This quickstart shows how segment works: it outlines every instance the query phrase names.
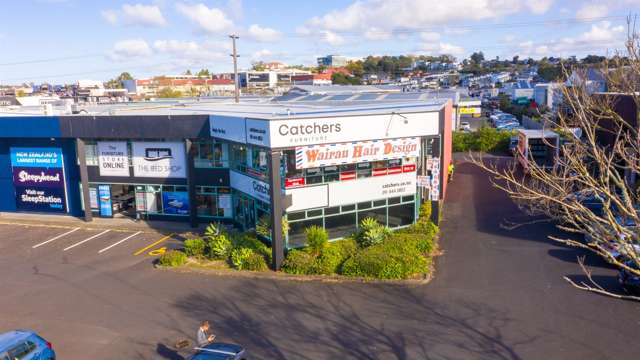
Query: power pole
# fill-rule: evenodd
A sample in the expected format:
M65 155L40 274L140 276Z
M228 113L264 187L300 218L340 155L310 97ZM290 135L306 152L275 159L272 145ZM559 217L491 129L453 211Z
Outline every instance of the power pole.
M230 55L233 57L234 69L234 73L235 93L235 102L239 104L239 82L237 64L237 57L238 57L236 49L236 41L239 37L238 35L233 34L228 36L232 39L233 49L233 54Z

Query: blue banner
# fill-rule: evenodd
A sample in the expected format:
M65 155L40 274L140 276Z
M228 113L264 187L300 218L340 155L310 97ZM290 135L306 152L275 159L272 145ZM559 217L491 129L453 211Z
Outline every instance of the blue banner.
M63 168L63 156L60 148L10 148L11 158L11 163L13 167L28 167L51 168Z
M98 192L99 212L101 217L113 217L113 210L110 185L98 185Z
M188 192L163 192L162 195L163 198L164 214L187 215L189 214L189 199Z
M44 212L66 212L66 197L62 150L58 148L11 148L10 153L16 205L17 210Z

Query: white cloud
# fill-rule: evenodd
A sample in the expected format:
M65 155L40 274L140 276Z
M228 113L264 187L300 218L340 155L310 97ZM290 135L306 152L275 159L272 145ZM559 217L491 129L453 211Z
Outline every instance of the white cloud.
M578 41L591 42L603 42L612 41L624 34L625 30L624 26L620 25L619 26L611 27L611 23L608 21L604 21L592 25L590 30L579 37Z
M267 59L272 56L273 56L273 54L270 50L266 49L262 49L253 53L251 57L252 61L259 61Z
M277 41L281 38L282 34L278 31L274 29L266 27L262 27L256 24L254 24L249 27L248 32L249 37L256 41L263 42L273 42Z
M369 40L386 40L391 38L393 34L391 31L381 29L379 28L374 27L367 29L364 34L364 37Z
M323 31L321 40L333 46L339 46L344 44L345 42L345 38L340 35L334 32L330 31Z
M223 43L216 41L207 41L200 43L193 41L169 40L156 40L153 44L153 49L159 54L167 55L183 64L193 63L191 64L207 62L216 59L226 58L228 53L228 42Z
M130 58L146 57L152 55L152 49L145 40L139 39L129 39L127 40L123 40L115 43L111 52L109 55L112 60L122 60Z
M227 5L228 12L234 19L238 20L242 19L243 15L243 5L242 0L228 0Z
M608 6L603 4L587 4L580 8L576 13L576 19L588 19L606 16L608 13Z
M154 42L153 47L156 51L167 53L181 53L196 52L200 50L200 46L196 42L192 41L166 40L158 40Z
M425 52L432 55L452 55L456 57L464 56L465 50L460 46L454 45L449 43L439 42L437 43L429 43L423 44L422 49Z
M526 0L528 1L523 1L531 12L538 15L546 13L553 4L555 0Z
M102 17L108 22L113 25L117 24L120 20L126 25L152 27L158 27L165 26L167 22L158 6L153 5L135 4L123 4L120 10L107 9L101 12Z
M431 43L431 42L435 42L440 40L440 34L436 32L424 32L420 34L420 36L423 41Z
M205 33L219 33L232 27L233 23L221 9L217 8L209 8L202 3L196 4L176 3L176 9L198 27L198 30Z

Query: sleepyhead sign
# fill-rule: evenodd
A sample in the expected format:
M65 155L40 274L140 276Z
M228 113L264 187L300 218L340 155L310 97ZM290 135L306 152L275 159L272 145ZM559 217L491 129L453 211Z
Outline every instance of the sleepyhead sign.
M409 138L382 140L361 142L343 143L324 145L315 145L300 147L296 147L296 168L299 169L345 164L412 157L418 157L420 152L420 143L419 138Z

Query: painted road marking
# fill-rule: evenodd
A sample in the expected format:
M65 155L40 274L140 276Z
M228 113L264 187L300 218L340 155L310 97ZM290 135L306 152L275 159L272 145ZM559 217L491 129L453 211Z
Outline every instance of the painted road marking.
M75 247L87 242L100 236L110 231L110 229L109 229L97 234L92 236L88 238L70 246L64 249L63 250L63 251L67 251Z
M101 253L110 249L128 240L141 233L141 231L139 231L135 233L113 244L105 248L98 251L98 253Z
M31 247L34 248L34 249L51 242L56 240L67 235L72 233L80 229L79 227L78 227L57 236L48 240L33 246Z
M161 256L165 254L167 249L165 248L167 247L161 247L161 248L153 250L148 253L149 256Z
M168 235L149 245L135 252L133 255L136 256L141 254L147 250L161 243L166 241L174 235L176 234L174 233L172 233Z

